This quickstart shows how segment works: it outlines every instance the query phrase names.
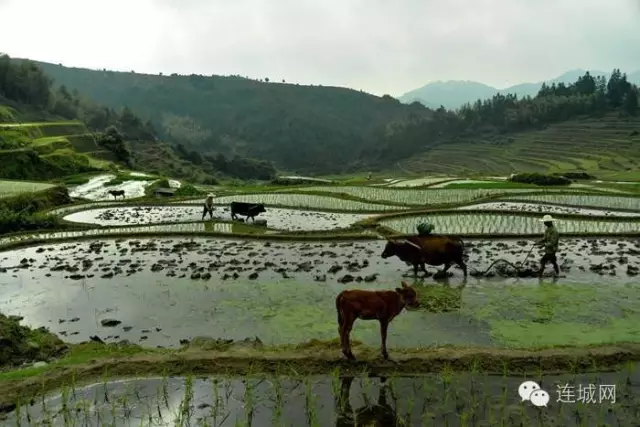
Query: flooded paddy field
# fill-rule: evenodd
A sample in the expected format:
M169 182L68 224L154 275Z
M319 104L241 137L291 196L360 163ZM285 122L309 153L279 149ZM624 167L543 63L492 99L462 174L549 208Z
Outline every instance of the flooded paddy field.
M547 188L543 189L531 188L504 189L492 188L459 189L441 188L425 188L421 189L366 186L313 186L293 189L283 189L276 192L285 194L309 192L331 194L345 194L365 200L379 203L421 206L449 204L462 204L492 196L505 196L529 193L554 195L558 193L577 192L581 189L557 189Z
M135 198L144 196L146 188L153 183L154 179L150 177L148 180L134 180L124 181L118 185L105 186L108 182L112 180L116 175L102 175L91 178L87 183L74 187L69 193L71 197L79 197L91 200L113 200L113 196L109 194L109 190L124 190L126 198Z
M533 215L514 214L510 215L503 212L470 212L460 209L457 214L436 212L425 214L419 214L407 216L384 218L379 223L401 234L414 234L418 224L427 221L432 223L435 227L435 233L452 234L484 235L488 234L507 235L540 235L544 229L540 221L541 216ZM556 227L561 235L565 233L585 234L592 233L600 233L610 235L640 232L640 217L626 217L626 222L615 218L592 218L584 217L566 218L556 220Z
M581 194L577 195L567 194L557 194L549 193L547 194L530 194L518 195L517 198L520 201L525 201L566 205L581 207L592 207L608 209L622 209L640 211L640 197L626 196L628 197L618 196L587 194Z
M96 336L107 342L128 341L151 347L175 347L198 336L238 340L257 337L266 344L300 343L311 339L330 340L337 336L334 296L346 288L391 289L410 271L398 258L380 259L385 241L316 243L263 242L217 239L146 238L142 239L111 239L51 244L0 253L0 312L23 317L25 324L35 327L45 326L68 342L77 343ZM638 241L618 239L562 239L559 259L563 274L558 283L511 277L515 273L498 267L494 279L463 278L460 269L451 268L452 277L436 281L432 277L415 281L423 308L398 316L389 329L389 348L418 347L446 344L488 346L538 346L637 341L640 307L635 303L640 296L640 284L636 278L640 265ZM528 241L467 241L470 272L485 270L496 258L503 258L513 262L522 261L530 248ZM358 321L352 337L374 347L380 343L377 322ZM534 251L528 268L535 268L539 254Z
M110 207L88 210L72 213L64 217L66 221L92 224L106 226L139 225L166 223L194 222L202 220L203 207L199 205L193 206L144 206ZM328 230L348 227L370 216L367 215L350 213L315 212L291 209L270 208L265 212L260 214L257 219L266 220L269 228L292 231ZM215 207L213 213L213 220L232 220L229 207ZM211 216L207 215L204 220L209 220ZM247 221L252 224L252 219Z
M381 377L331 375L296 378L274 376L262 377L188 377L132 378L98 383L86 386L71 386L24 404L5 416L5 425L38 426L83 426L106 425L129 426L334 426L372 425L383 426L407 425L418 426L531 426L535 425L564 427L579 426L636 426L640 410L640 372L637 365L629 365L615 372L555 375L493 376L477 372L463 373L444 372L430 375ZM538 406L520 396L520 386L525 381L534 381L548 396L545 406Z
M473 204L456 208L459 210L486 210L505 211L532 212L541 214L566 214L588 216L594 216L629 217L640 217L640 212L619 211L603 209L593 209L565 206L549 205L537 203L513 202L488 202L486 203Z

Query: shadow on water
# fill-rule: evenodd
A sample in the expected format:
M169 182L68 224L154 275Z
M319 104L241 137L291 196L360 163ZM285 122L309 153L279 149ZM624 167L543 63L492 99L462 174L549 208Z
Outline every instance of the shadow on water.
M633 426L640 415L640 373L635 365L628 365L626 369L611 373L533 377L505 377L476 373L459 373L443 372L438 375L387 378L326 376L297 379L277 377L261 378L200 378L186 377L131 379L91 385L84 388L68 388L20 407L2 421L3 425L27 426L106 425L129 426L233 426L237 425L264 426L393 426L398 425L453 426L602 426ZM547 407L537 407L519 396L519 386L525 380L535 380L550 396ZM593 394L580 392L587 389L593 384Z
M387 394L390 390L387 384L387 378L381 377L380 380L377 403L374 404L370 402L366 403L361 407L354 411L350 403L350 395L353 377L343 377L340 381L340 395L334 395L334 407L336 419L335 423L336 427L344 427L357 425L378 426L393 426L397 425L398 417L394 407L387 402ZM393 403L397 403L397 398L392 395Z

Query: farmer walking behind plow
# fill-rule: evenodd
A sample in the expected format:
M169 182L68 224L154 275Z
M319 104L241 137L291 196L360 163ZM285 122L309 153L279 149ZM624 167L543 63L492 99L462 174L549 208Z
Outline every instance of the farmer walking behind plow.
M554 269L554 277L558 278L559 272L559 268L557 262L556 253L558 250L559 234L553 223L554 219L549 215L545 215L540 221L542 221L546 227L543 238L534 244L537 246L544 246L544 250L545 252L540 261L540 269L538 275L541 279L546 265L550 261Z
M213 220L213 200L215 196L214 194L210 193L209 193L206 198L204 202L204 206L202 216L202 220L204 220L207 213L208 212L211 220L212 218Z

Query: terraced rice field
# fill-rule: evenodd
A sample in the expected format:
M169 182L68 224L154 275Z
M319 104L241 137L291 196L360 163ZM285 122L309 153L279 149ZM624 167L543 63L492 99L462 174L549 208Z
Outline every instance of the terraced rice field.
M125 181L120 184L111 186L104 185L115 177L115 175L101 175L92 178L86 183L75 187L69 192L72 197L84 198L91 200L113 200L113 196L108 193L111 190L124 190L126 199L142 197L145 195L145 189L155 181L151 180L137 180Z
M74 213L64 217L65 221L107 226L136 225L167 223L184 223L200 221L202 217L202 206L154 206L132 207L116 207L96 209ZM329 230L346 228L361 220L366 219L367 215L348 213L335 213L272 208L261 214L259 219L264 220L269 228L292 231L302 231ZM213 220L224 221L231 221L230 208L219 209L214 210ZM209 220L209 214L204 219ZM247 223L252 224L251 219Z
M446 180L455 179L450 177L445 177L439 176L441 177L427 177L412 179L404 180L397 182L389 184L388 187L395 188L417 187L422 186L430 185L441 182Z
M518 195L516 199L527 201L584 207L595 207L613 209L620 209L640 211L640 197L620 197L600 195L590 195L550 194L538 194L534 195Z
M250 203L260 203L271 206L276 206L343 211L375 212L394 211L398 211L408 208L401 206L395 206L386 204L370 203L358 201L342 199L337 197L330 197L314 195L300 194L270 193L260 193L258 194L241 194L230 196L226 196L216 197L213 202L217 205L227 205L234 201ZM175 202L178 203L185 203L202 204L204 199L199 197L198 199Z
M395 189L383 187L349 186L314 186L305 188L279 190L278 193L304 192L340 193L379 203L385 203L420 206L468 203L475 200L501 194L535 192L540 192L539 189L425 189ZM544 190L551 193L564 190Z
M636 147L640 139L640 135L633 133L640 129L640 121L633 117L625 123L617 117L604 117L597 119L576 120L548 126L545 130L523 132L485 140L474 138L447 142L400 163L401 170L420 172L427 168L435 173L441 173L453 176L473 171L477 173L503 175L513 171L546 173L576 170L589 170L603 176L632 174L639 169L640 155Z
M427 221L435 225L435 233L473 235L532 235L544 233L544 227L540 221L540 217L530 216L520 216L500 214L461 213L459 214L436 214L409 216L392 219L384 219L379 223L403 234L415 234L417 225ZM640 233L640 221L632 222L619 222L612 220L563 219L557 221L557 227L560 233L581 234L611 234Z
M520 376L490 376L475 372L471 374L432 374L416 377L352 377L340 374L301 378L292 378L273 375L263 378L245 378L232 376L139 378L94 384L84 387L70 386L33 406L12 414L7 420L7 425L56 425L63 422L72 425L115 425L254 426L454 426L465 425L459 420L477 420L475 425L528 426L535 420L541 425L570 427L586 425L619 427L635 425L640 379L638 367L634 365L617 371L578 375L573 374L530 377L548 390L550 401L546 408L537 408L529 402L522 402L517 391L524 378ZM558 403L563 384L594 386L594 403ZM591 400L588 393L581 398L582 402ZM616 389L606 388L610 384L620 385ZM571 401L578 402L579 397L571 397ZM613 394L600 390L616 390ZM490 420L491 424L477 421Z
M183 233L187 236L191 234L200 234L208 232L214 232L231 233L233 229L241 227L241 224L236 224L210 222L206 223L181 223L175 224L121 227L107 227L76 231L59 231L32 233L26 233L8 237L0 238L0 247L11 243L25 241L41 241L61 239L67 240L70 239L91 237L94 236L98 237L102 236L107 237L111 235L132 235L159 234L163 233L174 234L179 234Z
M43 190L53 187L53 185L48 183L35 182L21 181L16 181L0 180L0 198L6 197L10 197L18 195L27 193L31 193Z
M189 236L148 236L143 231L164 226L126 228L135 237L109 238L111 228L91 239L57 242L0 253L0 312L23 316L26 324L46 327L75 344L95 335L112 344L124 339L143 346L178 348L181 340L202 337L239 340L256 336L265 344L298 344L312 339L330 340L336 337L335 296L345 288L385 290L405 277L418 288L423 309L400 315L389 330L389 348L399 349L448 344L502 348L609 342L613 340L632 340L640 318L638 273L640 245L632 239L562 239L561 248L562 283L541 288L537 279L518 279L499 269L494 279L471 276L465 281L460 270L452 267L448 279L412 279L412 270L397 258L381 259L386 241L294 242L259 241ZM530 249L530 242L467 240L470 272L485 270L497 257L521 262ZM375 348L379 343L379 328L376 322L358 322L353 338ZM536 250L526 267L535 269L540 253ZM105 318L122 322L114 328L101 325ZM544 315L546 322L534 321ZM438 269L429 266L430 274Z
M636 212L609 210L604 208L600 209L593 209L577 207L550 205L537 203L515 202L488 202L486 203L473 204L455 208L458 210L479 210L502 211L509 211L524 212L539 213L541 216L545 214L565 214L586 216L617 217L640 217L640 212Z
M41 372L54 392L30 407L0 409L9 415L1 423L32 425L114 422L118 425L197 425L351 425L358 416L360 425L471 425L514 425L635 425L639 380L634 370L587 376L538 374L540 384L553 395L547 408L538 409L518 397L518 384L536 374L492 376L482 372L453 373L419 357L449 352L455 356L482 351L479 361L501 371L516 349L576 345L630 345L638 342L640 246L637 238L613 236L640 233L640 211L635 198L589 194L527 194L521 189L410 189L369 186L315 186L292 190L218 197L213 220L200 221L203 199L143 205L109 201L60 208L51 212L67 220L96 226L85 230L43 232L0 238L0 245L38 241L39 245L0 251L0 312L24 318L23 323L33 327L46 326L66 342L78 344L92 337L110 344L129 342L148 350L163 346L163 351L108 362L126 376L132 372L171 369L179 374L196 368L199 377L109 380L81 389L62 388L51 372L72 372L67 365L32 367L23 372ZM388 347L397 364L378 361L379 324L372 321L358 321L351 335L356 355L365 367L392 372L385 386L365 376L350 380L341 370L355 365L339 364L335 298L344 289L388 290L404 278L416 288L421 307L401 313L388 328ZM433 275L441 266L428 266L427 277L413 277L413 269L396 257L384 259L380 256L387 242L367 227L343 230L363 218L403 233L414 234L417 223L430 220L442 234L508 236L498 239L464 238L469 278L455 265L442 277ZM596 384L619 384L617 404L577 405L557 403L555 381L587 381ZM550 281L550 267L540 282L536 277L541 250L529 250L545 229L539 217L546 212L558 217L560 277ZM230 221L228 204L232 201L267 204L266 227ZM468 203L505 192L530 201L497 200L458 207L456 211L401 215L406 208ZM100 357L90 354L81 360L97 360L75 372L99 372ZM19 374L0 372L0 391L15 393L5 378ZM82 192L100 199L96 180ZM340 240L322 242L311 236L333 237L342 232ZM399 398L369 402L396 392ZM225 373L223 377L203 378L206 373ZM252 378L254 374L272 373L271 378ZM177 358L158 367L162 357ZM362 200L342 199L339 192ZM187 352L171 352L188 344ZM305 377L313 369L321 375ZM584 233L602 237L579 237Z

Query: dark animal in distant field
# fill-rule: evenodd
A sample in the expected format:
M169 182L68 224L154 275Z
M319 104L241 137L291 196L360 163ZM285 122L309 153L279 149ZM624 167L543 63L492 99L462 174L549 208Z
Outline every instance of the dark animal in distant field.
M232 219L236 219L238 215L242 215L247 217L247 219L251 218L255 222L255 217L261 213L266 212L264 204L256 204L240 202L233 201L230 206Z
M125 193L124 190L109 190L108 193L114 197L115 200L117 197L118 196L122 196L123 199L125 197Z
M393 290L376 291L364 290L344 290L335 298L342 352L349 360L355 360L351 347L349 336L354 323L357 319L368 320L378 320L380 324L381 344L381 354L384 359L388 359L386 343L388 324L406 307L415 307L419 305L417 293L414 288L408 285L406 281L402 281L402 286Z
M460 238L440 235L427 235L425 236L412 236L399 240L389 240L389 239L381 256L385 259L394 256L396 256L409 265L413 265L414 271L414 275L417 276L419 267L427 274L425 264L435 266L444 265L444 268L438 273L444 275L451 266L454 263L460 266L464 273L464 277L467 277L467 267L464 261L464 243Z

